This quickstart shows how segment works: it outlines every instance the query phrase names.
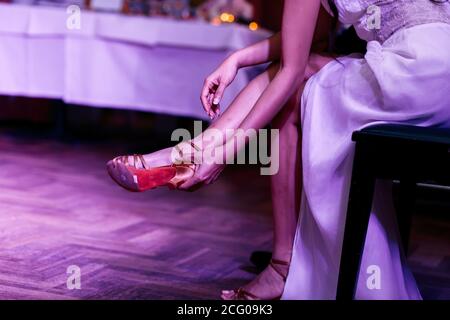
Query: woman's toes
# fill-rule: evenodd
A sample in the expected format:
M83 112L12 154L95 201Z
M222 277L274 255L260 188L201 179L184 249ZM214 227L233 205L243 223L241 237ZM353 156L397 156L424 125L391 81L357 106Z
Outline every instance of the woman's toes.
M226 290L222 290L221 294L226 296L231 295L229 294L233 291Z
M221 296L222 299L225 300L232 300L234 296L234 291L224 290L223 289Z
M123 163L122 159L123 159L122 155L121 157L118 157L112 160L113 163L115 164L119 164Z

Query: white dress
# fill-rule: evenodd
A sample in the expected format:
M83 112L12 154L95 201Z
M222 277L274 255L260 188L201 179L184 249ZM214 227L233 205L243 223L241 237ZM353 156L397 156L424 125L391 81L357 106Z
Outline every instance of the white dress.
M424 13L423 6L436 5L427 0L335 0L341 22L353 24L361 38L369 41L365 57L351 56L331 62L307 82L301 101L303 185L300 215L294 244L291 265L282 299L335 299L354 148L351 138L352 132L368 125L387 122L403 123L424 126L450 126L450 23L450 2L440 6L438 19L434 7ZM356 299L422 299L399 244L399 237L393 210L390 183L378 181L361 266L356 295ZM367 8L374 3L381 6L381 13L392 20L382 21L381 29L375 31L367 27L368 15ZM379 287L366 285L375 270ZM418 18L411 22L411 16Z

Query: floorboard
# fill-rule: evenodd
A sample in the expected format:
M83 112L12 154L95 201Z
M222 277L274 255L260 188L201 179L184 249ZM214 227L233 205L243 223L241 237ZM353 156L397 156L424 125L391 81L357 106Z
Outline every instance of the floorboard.
M216 184L193 193L188 193L159 189L140 194L126 192L111 182L105 171L105 162L118 151L110 145L75 143L67 144L48 139L1 135L0 143L0 299L218 299L220 290L240 286L255 277L248 258L253 250L268 250L271 246L271 206L268 178L259 176L256 168L235 167L227 170L224 175ZM426 299L450 299L450 224L448 220L420 216L415 220L410 261ZM74 264L81 268L81 290L68 290L66 283L67 279L66 268Z

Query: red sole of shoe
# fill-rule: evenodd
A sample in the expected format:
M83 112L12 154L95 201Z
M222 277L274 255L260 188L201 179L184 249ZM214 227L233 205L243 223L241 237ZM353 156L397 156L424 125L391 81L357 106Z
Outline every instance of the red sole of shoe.
M107 165L107 170L111 178L119 185L128 191L137 192L142 192L162 186L170 185L169 182L176 174L176 168L169 166L150 169L135 169L118 162L109 161Z

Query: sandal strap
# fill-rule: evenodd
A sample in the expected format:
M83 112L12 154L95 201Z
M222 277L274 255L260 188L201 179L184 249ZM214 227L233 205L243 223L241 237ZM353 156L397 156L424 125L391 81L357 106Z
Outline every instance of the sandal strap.
M280 270L278 266L289 266L289 262L284 261L275 259L271 259L270 264L270 265L277 274L281 276L284 281L286 282L287 276L286 272Z
M235 291L235 296L237 299L238 300L251 300L248 298L251 298L253 300L262 300L259 297L247 291L241 287L236 290Z
M235 300L262 300L261 298L250 292L241 287L236 290L234 290L235 294ZM279 266L289 266L290 264L289 262L276 259L271 259L270 264L270 265L277 274L286 282L287 276L284 272L279 269ZM273 300L277 300L281 298L281 295L280 297L277 297Z
M177 151L179 155L181 160L183 160L184 156L183 150L179 147L179 144L174 146L175 150ZM193 141L189 141L190 144L192 148L194 148L197 152L201 152L202 151ZM191 160L193 160L192 158Z
M190 141L191 146L197 151L199 152L203 150L197 146L193 141Z
M143 155L141 154L139 154L138 157L141 163L143 168L147 170L148 168L149 170L149 167Z
M132 154L133 162L132 166L136 169L140 169L141 168L146 169L150 168L149 167L146 162L144 156L141 154ZM128 162L128 156L124 156L127 160Z
M179 154L181 160L183 157L183 152L179 146L177 145L175 145L174 148Z
M138 169L141 167L146 170L150 169L150 167L142 154L134 154L130 156L124 155L126 156L120 156L114 159L124 164L125 165L135 167L133 168ZM183 159L184 154L180 147L176 144L174 147L180 155L180 159ZM200 152L201 150L194 142L190 141L190 144L195 150ZM132 163L130 163L130 158L133 158Z
M119 159L119 161L126 165L130 164L129 163L128 158L128 156L121 156Z
M241 287L240 289L234 290L235 295L234 297L235 299L233 300L250 300L249 298L253 299L251 300L256 300L260 301L263 300L262 298L246 290ZM269 300L280 300L282 296L283 295L280 295Z
M118 161L122 163L127 166L131 166L137 169L143 168L144 169L149 169L150 167L147 163L143 155L141 154L134 154L129 156L125 155L126 156L119 156L113 160ZM132 164L130 160L130 159L132 158Z
M290 263L286 261L276 259L272 258L271 261L274 264L286 266L289 266Z

